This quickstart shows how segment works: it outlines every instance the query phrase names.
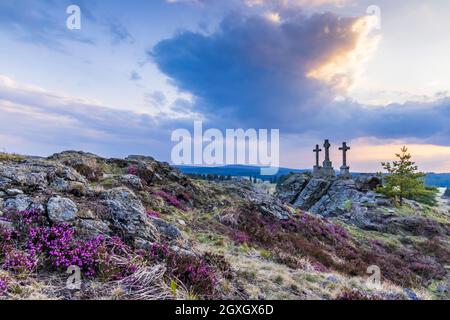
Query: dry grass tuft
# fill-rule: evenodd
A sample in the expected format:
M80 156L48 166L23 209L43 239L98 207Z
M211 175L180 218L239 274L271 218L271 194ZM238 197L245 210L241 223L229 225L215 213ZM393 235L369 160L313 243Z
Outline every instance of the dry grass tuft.
M24 157L16 154L11 154L3 152L0 152L0 161L21 161L25 159Z

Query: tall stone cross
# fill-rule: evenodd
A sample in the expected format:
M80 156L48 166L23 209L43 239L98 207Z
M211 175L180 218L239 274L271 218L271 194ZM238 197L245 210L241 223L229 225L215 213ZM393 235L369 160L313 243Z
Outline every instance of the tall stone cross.
M316 148L312 151L316 153L316 167L319 167L319 153L323 150L319 148L319 145L316 145Z
M331 145L329 141L330 140L325 140L324 146L325 150L325 159L323 162L323 167L321 171L323 177L334 177L335 175L334 169L330 160L330 149Z
M328 141L330 140L325 140L324 146L325 150L325 159L324 164L330 162L330 155L329 150L331 146L330 142Z
M343 153L343 167L347 167L347 151L349 151L351 149L347 144L346 142L343 142L343 146L340 148L338 149L341 150Z

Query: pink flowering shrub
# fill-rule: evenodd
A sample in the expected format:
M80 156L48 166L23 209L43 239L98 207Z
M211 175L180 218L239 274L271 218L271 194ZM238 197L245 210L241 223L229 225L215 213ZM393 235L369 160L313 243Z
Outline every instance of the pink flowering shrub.
M170 205L184 211L186 210L185 206L174 196L164 191L159 191L155 193L155 195L163 199Z
M22 211L15 213L8 213L6 217L9 221L11 221L14 227L15 233L19 241L24 240L24 238L27 238L29 231L32 226L41 225L45 225L45 218L38 209L31 209L29 210Z
M179 193L179 197L185 201L187 202L191 202L192 201L192 197L185 191L181 191L183 192Z
M29 235L28 248L30 253L36 256L44 255L48 257L53 267L66 269L74 265L80 267L87 277L95 275L95 259L98 247L104 241L104 237L100 236L92 240L84 242L79 240L74 239L75 230L65 225L60 225L49 228L43 227L31 228Z
M102 235L88 241L77 239L75 230L67 225L46 226L41 214L36 209L8 215L8 220L12 221L17 231L13 232L0 227L0 268L17 272L30 272L42 267L64 271L69 267L74 265L79 267L86 276L99 276L105 279L120 279L127 276L136 270L134 263L137 255L118 238L105 239Z
M150 259L160 263L165 262L170 277L175 278L183 282L185 286L200 296L210 297L214 294L217 283L217 277L213 267L205 259L196 256L176 253L164 244L153 244L150 249L149 252Z
M167 245L163 244L155 243L153 244L152 244L149 251L150 251L150 254L151 258L156 260L159 261L166 259L169 255L170 251Z
M235 243L239 245L242 244L249 243L250 241L250 237L246 234L244 232L236 231L233 235L232 237Z
M12 237L13 235L11 231L7 229L0 227L0 258L10 249L11 245Z
M127 173L133 175L138 175L139 171L137 166L133 165L129 167L128 166Z
M150 210L146 212L149 217L156 218L161 218L161 214L158 212L151 210Z
M105 280L120 280L134 273L137 269L137 265L143 258L133 252L131 248L126 245L119 237L112 237L107 239L100 244L97 250L96 257L98 276Z
M405 248L394 247L380 241L368 241L363 243L359 240L351 237L344 228L326 219L304 213L300 213L291 219L282 221L274 217L261 214L257 206L244 206L239 208L236 219L238 230L228 227L229 236L234 240L245 240L247 244L258 246L275 253L278 260L292 267L298 267L298 256L308 257L316 270L323 272L334 270L352 276L365 276L367 268L372 265L378 265L383 271L383 276L398 285L405 286L428 285L431 281L444 278L445 272L443 266L450 255L450 250L439 244L437 239L428 242L424 248L417 247Z
M8 290L8 282L6 278L0 278L0 296L5 295Z
M8 270L17 273L32 272L36 268L37 262L36 258L32 255L25 252L13 249L9 251L4 255L4 261L1 267L5 270Z

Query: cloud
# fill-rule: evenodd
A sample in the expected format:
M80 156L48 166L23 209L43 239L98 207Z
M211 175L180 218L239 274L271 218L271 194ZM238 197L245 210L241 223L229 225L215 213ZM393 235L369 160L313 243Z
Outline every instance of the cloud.
M9 151L37 154L41 155L68 149L81 149L100 153L111 156L123 156L134 153L152 154L160 158L166 158L170 151L170 136L171 130L190 125L186 121L173 119L165 114L154 116L148 114L110 108L98 103L47 91L40 88L18 83L7 77L0 75L0 120L2 124L0 128L0 136L4 137L1 142L0 148L5 148ZM24 141L18 144L13 141Z
M110 33L112 37L112 42L115 46L116 45L124 43L128 43L130 44L134 42L134 39L125 26L117 19L110 19L107 23Z
M99 41L97 37L100 34L107 34L111 39L111 44L116 45L134 42L134 38L123 24L117 18L113 17L97 18L90 8L94 3L83 0L43 0L39 1L27 0L16 1L10 0L2 0L0 3L0 28L13 38L25 42L64 52L66 53L67 49L66 46L71 43L80 43L90 45L96 45ZM73 4L78 5L81 10L81 17L82 25L81 30L68 30L66 26L66 20L68 17L66 10L68 6Z
M249 7L266 6L290 7L297 6L320 6L328 4L336 5L340 7L351 0L230 0L234 5L241 4ZM223 0L166 0L167 3L189 3L205 5L215 5L219 3L223 3Z
M359 61L353 58L356 52L362 50L371 39L367 31L366 18L342 18L330 13L318 14L307 17L297 12L292 12L290 18L280 23L275 23L263 16L230 16L225 19L216 33L209 35L185 31L157 44L152 53L152 57L162 72L166 74L177 87L194 95L197 99L197 110L210 118L227 119L233 122L242 122L247 125L266 127L270 125L289 130L302 130L303 121L313 117L339 94L343 94L353 82ZM298 122L291 121L298 118Z
M194 97L194 111L203 115L211 125L221 128L276 128L286 135L306 135L320 139L326 137L349 140L364 137L374 137L382 139L405 139L410 141L450 145L450 129L447 122L450 117L450 99L442 98L433 102L410 102L385 106L368 107L344 97L347 91L356 80L365 60L373 51L378 40L377 35L370 32L371 17L340 17L331 13L315 14L307 17L294 9L287 17L283 16L280 22L275 22L262 15L227 17L215 33L205 34L186 31L177 33L174 37L162 41L155 46L151 55L161 71L166 74L179 89L191 93Z
M7 32L14 37L22 41L51 48L52 49L63 51L64 47L63 42L70 41L92 45L96 43L92 38L85 35L81 32L74 32L67 29L65 23L67 16L65 10L70 3L67 1L35 1L25 0L20 2L9 0L2 0L0 3L0 28ZM81 2L80 5L83 13L87 19L94 21L92 14Z
M142 79L141 75L135 70L134 70L130 72L130 80L134 81L138 81Z

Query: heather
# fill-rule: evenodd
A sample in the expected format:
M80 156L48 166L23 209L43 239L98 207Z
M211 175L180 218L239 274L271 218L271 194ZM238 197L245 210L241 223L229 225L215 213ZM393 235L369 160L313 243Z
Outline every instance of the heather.
M416 287L429 284L431 280L443 279L445 275L445 269L439 261L448 261L450 251L439 242L437 238L432 242L426 242L426 247L413 249L401 248L396 248L380 241L360 242L349 235L345 228L329 220L302 212L298 212L293 219L282 221L259 213L256 207L244 207L234 211L236 221L236 225L226 230L232 240L237 244L245 244L270 250L280 262L285 263L294 268L301 267L298 257L308 257L317 271L336 271L353 276L364 276L368 267L372 265L378 265L383 271L383 275L393 283L404 286L411 286ZM429 246L436 247L433 251Z
M282 180L275 195L265 185L231 179L210 181L191 179L168 165L148 157L132 156L122 159L106 159L82 152L64 152L44 159L26 158L22 161L0 161L0 299L253 299L358 299L448 299L448 273L446 267L450 260L450 219L448 211L407 200L402 207L396 207L390 199L371 191L379 182L376 177L360 180L315 181L308 175L292 175ZM67 288L68 267L77 266L81 273L81 288ZM373 288L368 281L369 266L378 266L381 272L381 285ZM300 196L308 182L310 187ZM298 202L307 209L297 207Z
M204 258L193 255L185 255L175 252L166 244L154 243L146 250L132 248L118 237L112 237L98 236L89 240L84 240L77 238L76 229L64 224L50 226L43 222L42 215L39 211L33 210L11 213L7 216L14 222L17 231L12 232L3 228L0 229L1 240L0 253L1 269L20 274L39 272L57 271L63 274L71 266L78 266L86 278L97 278L106 282L124 280L133 275L143 266L163 264L166 268L165 275L166 281L176 279L195 296L209 298L214 296L218 279L214 269ZM5 292L7 284L6 280L2 280L0 290ZM149 212L149 216L156 215Z

